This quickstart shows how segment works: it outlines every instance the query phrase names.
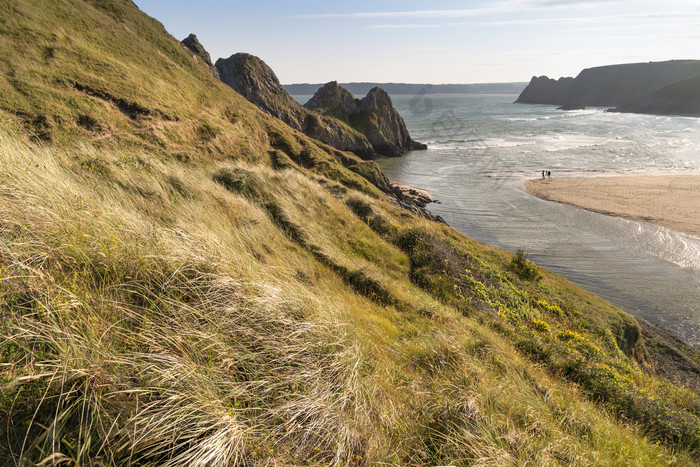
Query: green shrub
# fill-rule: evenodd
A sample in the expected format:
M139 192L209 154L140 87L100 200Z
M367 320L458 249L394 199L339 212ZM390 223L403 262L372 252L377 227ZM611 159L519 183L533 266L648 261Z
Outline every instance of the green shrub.
M513 255L510 265L512 270L522 279L533 281L539 281L543 277L536 264L526 258L526 254L521 250Z
M540 332L545 333L549 332L550 327L548 323L544 321L536 319L532 321L532 326L535 330Z

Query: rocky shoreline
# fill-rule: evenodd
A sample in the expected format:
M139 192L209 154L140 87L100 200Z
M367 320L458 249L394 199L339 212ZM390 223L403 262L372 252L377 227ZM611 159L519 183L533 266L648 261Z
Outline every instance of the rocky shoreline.
M415 188L393 182L390 181L387 195L394 204L411 212L423 218L437 222L447 224L444 219L428 210L426 206L431 203L439 203L439 201L433 199L428 192Z

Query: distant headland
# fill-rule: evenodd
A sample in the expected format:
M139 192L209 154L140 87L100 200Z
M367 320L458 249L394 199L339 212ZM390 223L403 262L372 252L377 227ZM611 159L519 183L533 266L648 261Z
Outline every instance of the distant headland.
M357 96L366 95L373 87L379 87L383 89L390 95L442 94L519 94L524 90L528 83L524 82L468 84L428 84L394 83L356 82L339 84ZM324 84L313 84L304 83L282 85L291 95L312 95Z
M700 116L700 60L670 60L672 61L624 64L597 67L585 69L575 78L567 77L556 80L544 76L534 77L515 102L522 103L548 104L561 106L564 111L589 107L610 107L609 111L669 115Z

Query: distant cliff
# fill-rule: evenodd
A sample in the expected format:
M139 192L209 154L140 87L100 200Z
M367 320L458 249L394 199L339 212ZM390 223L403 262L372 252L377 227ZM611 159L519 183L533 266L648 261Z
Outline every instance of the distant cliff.
M426 149L426 145L411 140L403 120L394 108L388 95L382 89L374 88L363 101L356 101L352 94L334 82L323 87L305 108L296 102L280 83L273 70L259 58L249 54L238 53L226 59L218 59L216 64L221 80L267 113L280 119L292 127L312 137L338 149L351 151L363 158L370 159L382 156L399 156L412 149Z
M700 115L700 60L674 60L673 61L641 63L605 66L585 69L575 78L563 78L556 80L545 77L533 77L530 83L515 102L559 105L566 109L580 108L589 106L602 107L611 107L613 111L661 114Z
M386 156L398 156L410 150L427 149L425 145L412 140L406 127L403 119L394 108L389 96L383 89L376 87L370 90L362 100L355 98L349 91L334 81L328 83L318 90L314 96L306 103L305 107L342 120L358 131L365 135L374 149L380 154Z
M462 84L430 84L396 83L355 82L351 83L338 83L356 96L364 96L372 89L376 87L382 88L390 95L446 94L519 94L527 86L527 82L497 83ZM313 95L323 84L314 84L303 83L283 85L291 95Z

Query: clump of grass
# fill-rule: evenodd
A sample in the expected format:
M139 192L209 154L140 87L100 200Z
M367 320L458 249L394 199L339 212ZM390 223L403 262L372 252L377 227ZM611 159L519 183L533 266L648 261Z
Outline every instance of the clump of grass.
M366 222L368 222L370 217L373 213L372 207L370 203L363 199L358 197L351 197L346 200L346 203L353 213L361 219Z
M532 321L532 327L539 332L545 333L549 333L550 327L548 323L542 320L540 320L536 319Z
M216 137L221 130L215 126L208 122L202 122L197 129L197 134L199 138L205 141L208 141Z
M219 183L229 190L252 199L261 200L265 199L265 190L263 186L263 181L259 178L255 172L239 167L226 167L218 170L213 174L212 178L215 182Z

